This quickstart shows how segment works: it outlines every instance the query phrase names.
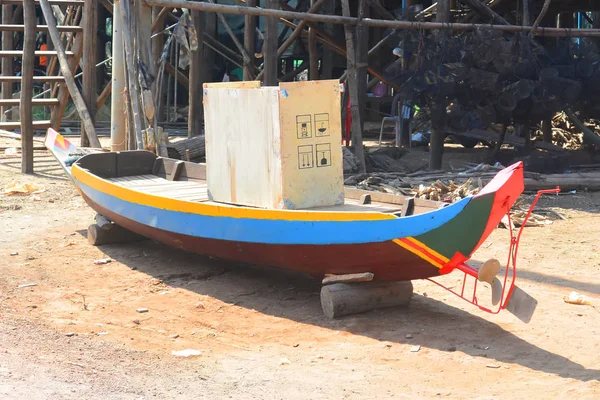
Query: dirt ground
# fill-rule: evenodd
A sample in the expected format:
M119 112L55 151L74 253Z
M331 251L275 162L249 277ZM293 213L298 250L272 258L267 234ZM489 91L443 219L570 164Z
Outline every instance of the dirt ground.
M527 228L520 243L518 285L539 301L538 310L528 325L506 312L490 316L429 282L415 281L415 296L409 306L331 320L323 316L319 301L319 283L291 274L227 263L181 252L149 241L98 247L87 245L86 229L96 215L82 200L50 155L36 152L36 175L20 176L20 158L0 156L0 188L17 181L41 184L47 189L38 197L0 196L0 398L5 399L217 399L333 399L444 398L501 399L600 398L600 193L545 197L541 205L560 211L568 218L540 228ZM480 261L505 256L509 243L506 229L497 229L473 258ZM562 298L575 290L592 298L594 306L566 304ZM197 349L201 355L188 358L174 357L172 350ZM93 261L110 257L110 264L96 266ZM459 275L446 278L446 282L459 284Z

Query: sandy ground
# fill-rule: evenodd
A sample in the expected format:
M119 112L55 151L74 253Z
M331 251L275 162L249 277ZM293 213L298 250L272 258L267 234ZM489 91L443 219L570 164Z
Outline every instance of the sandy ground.
M51 157L38 152L35 176L19 175L20 159L0 155L0 187L16 181L44 184L46 190L36 202L32 197L0 196L0 399L135 399L164 398L305 399L470 398L477 399L566 398L587 399L600 398L600 193L545 197L542 207L554 207L569 218L541 228L527 228L521 243L518 284L540 302L536 314L528 325L506 312L490 316L427 281L415 282L415 297L408 307L376 311L332 321L324 317L319 305L319 284L300 276L217 261L177 251L149 241L95 248L87 244L86 231L94 216ZM474 257L475 261L507 255L508 232L498 228ZM562 298L574 290L591 297L595 306L578 306L565 303ZM197 349L202 355L190 358L174 357L172 350ZM111 257L112 263L96 266L93 261ZM459 275L444 278L452 285L459 284ZM418 353L410 350L420 344Z

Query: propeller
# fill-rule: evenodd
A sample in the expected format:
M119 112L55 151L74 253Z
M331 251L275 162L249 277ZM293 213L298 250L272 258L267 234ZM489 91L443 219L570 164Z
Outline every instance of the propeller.
M496 259L489 259L481 266L478 272L478 280L481 282L485 282L491 285L492 291L492 301L493 305L497 305L501 300L503 287L501 281L496 277L501 270L501 266L500 262Z

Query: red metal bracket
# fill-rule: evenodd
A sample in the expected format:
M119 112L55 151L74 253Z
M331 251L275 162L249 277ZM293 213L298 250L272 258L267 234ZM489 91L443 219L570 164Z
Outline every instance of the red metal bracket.
M501 310L505 309L515 286L517 271L517 257L521 236L529 218L538 202L540 197L544 194L557 193L561 192L558 186L556 189L542 190L538 191L525 217L521 226L515 236L512 226L510 209L507 209L508 225L510 240L510 246L502 286L502 293L500 302L497 309L493 310L478 304L477 294L478 284L478 270L464 263L466 258L464 255L457 253L448 264L442 268L443 272L451 273L451 271L458 270L464 274L462 286L460 293L430 278L428 280L445 289L473 305L486 312L493 314L498 314ZM473 279L474 281L472 293L465 294L467 279Z

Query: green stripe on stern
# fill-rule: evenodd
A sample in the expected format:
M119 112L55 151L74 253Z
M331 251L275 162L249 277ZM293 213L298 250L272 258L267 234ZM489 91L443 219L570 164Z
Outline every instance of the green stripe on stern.
M467 205L463 211L454 218L438 228L414 238L430 248L450 259L452 258L457 251L464 255L470 255L479 241L486 228L494 200L495 192L478 197L474 197Z

